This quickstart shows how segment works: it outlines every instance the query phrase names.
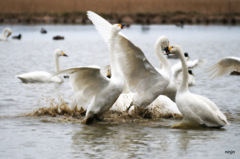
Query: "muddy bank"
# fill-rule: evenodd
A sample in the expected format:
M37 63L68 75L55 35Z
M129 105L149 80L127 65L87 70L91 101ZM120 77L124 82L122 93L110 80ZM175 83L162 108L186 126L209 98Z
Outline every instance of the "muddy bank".
M240 15L205 15L193 13L186 13L176 12L178 13L160 14L141 14L143 13L136 14L99 14L113 23L137 24L142 24L146 25L153 24L175 24L180 26L186 24L197 24L206 25L210 24L227 25L240 25ZM20 14L10 13L12 14L0 14L0 24L89 24L91 23L88 19L85 12L83 13L70 13L67 12L59 14L28 14L24 13Z

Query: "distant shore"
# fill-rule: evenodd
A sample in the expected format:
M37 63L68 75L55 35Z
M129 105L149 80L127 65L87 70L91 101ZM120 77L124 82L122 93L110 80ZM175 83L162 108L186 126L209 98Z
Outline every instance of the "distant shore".
M131 25L132 24L140 24L144 25L155 24L174 24L179 25L190 24L202 24L206 25L210 24L227 25L240 25L240 15L204 15L191 13L185 14L187 13L181 13L158 14L141 14L143 13L137 14L99 14L113 23L123 23ZM61 14L28 14L24 13L20 14L0 14L0 24L91 24L87 17L85 13L70 13L66 12Z

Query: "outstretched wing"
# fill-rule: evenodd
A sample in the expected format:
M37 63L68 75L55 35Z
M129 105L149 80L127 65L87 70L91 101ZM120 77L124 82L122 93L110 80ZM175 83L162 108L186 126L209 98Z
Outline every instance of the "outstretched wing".
M217 63L210 67L208 70L210 73L210 77L213 78L219 77L225 74L233 71L237 71L240 72L240 58L236 57L227 57L225 58L224 58Z
M109 41L111 36L111 32L112 24L111 24L100 16L95 13L91 11L87 11L88 18L91 20L97 30L101 35L106 43L107 43L108 47L110 46L110 42Z
M88 105L88 104L94 96L95 96L107 86L109 82L109 79L104 76L100 73L100 68L98 67L93 67L95 66L91 67L79 67L71 68L64 70L62 70L55 74L53 75L65 74L69 74L70 76L70 81L73 91L74 89L75 95L77 97L78 105L79 103L82 104L84 106Z
M190 61L186 61L188 69L192 69L198 67L199 67L206 63L206 60L204 59L195 59L197 60ZM171 67L172 75L173 78L177 79L177 78L179 74L182 70L182 66L181 62L179 62L175 64Z
M136 46L123 35L124 34L119 33L116 38L115 44L115 48L114 52L119 62L119 64L124 75L126 81L131 90L135 90L140 93L150 88L155 84L160 82L163 78L150 63L145 56L141 49ZM104 19L98 15L90 11L88 11L88 16L89 18L95 26L99 33L101 34L105 41L108 45L109 47L109 41L111 33L111 24ZM163 82L163 87L168 84ZM157 88L160 90L161 92L161 88Z
M135 90L139 93L144 91L150 88L155 84L160 82L163 78L161 74L155 69L147 59L141 49L136 46L129 40L125 37L121 35L118 35L116 39L115 54L119 61L119 64L126 80L130 88L130 89ZM164 80L163 82L163 87L168 84L164 84ZM162 88L158 88L159 90Z

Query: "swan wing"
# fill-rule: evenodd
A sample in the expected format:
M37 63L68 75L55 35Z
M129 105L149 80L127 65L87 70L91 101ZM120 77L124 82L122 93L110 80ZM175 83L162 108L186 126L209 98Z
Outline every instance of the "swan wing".
M189 70L190 69L191 69L202 66L203 65L206 63L206 59L198 59L194 60L188 61L186 62Z
M118 35L116 39L116 47L115 45L116 56L120 62L120 66L126 80L130 88L130 89L135 90L139 93L139 92L143 92L149 88L150 88L155 84L160 82L163 78L163 77L151 64L147 59L141 49L136 46L129 40L125 37L121 35ZM169 84L167 83L165 84L163 80L163 84L162 86Z
M91 20L97 30L103 38L104 40L108 45L109 48L110 44L110 40L109 42L111 36L111 32L112 24L111 24L103 18L95 13L91 11L87 11L88 18Z
M197 95L198 97L199 98L207 104L218 117L224 124L227 124L227 118L226 117L219 109L212 101L207 98L203 96Z
M201 124L207 125L209 127L216 127L223 126L227 124L226 118L220 111L216 105L208 99L202 96L194 94L190 94L189 93L188 98L184 98L185 100L186 101L181 103L185 105L185 110L181 109L180 110L184 115L184 117L189 118L192 120L198 121ZM178 106L178 101L177 104Z
M237 71L240 72L240 58L238 57L227 57L225 58L224 58L212 66L210 67L208 71L210 72L210 77L213 78L219 77L225 74L233 71Z
M77 98L77 103L83 105L81 106L85 106L89 104L90 101L91 103L91 99L101 92L109 83L109 79L100 73L100 68L95 66L91 66L89 67L79 67L71 68L64 70L62 70L58 72L55 74L53 75L65 74L69 74L70 76L70 81L73 91L74 89L75 94L75 98Z
M188 69L192 69L198 67L200 67L207 62L206 61L205 59L197 59L195 60L188 61L186 62L187 64ZM173 77L177 77L180 72L182 71L182 67L181 62L179 62L175 64L171 67L171 69L173 76Z

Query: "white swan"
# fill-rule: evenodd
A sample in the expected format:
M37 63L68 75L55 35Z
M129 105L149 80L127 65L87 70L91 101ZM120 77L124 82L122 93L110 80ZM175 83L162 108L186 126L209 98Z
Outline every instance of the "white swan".
M3 40L1 41L6 41L11 34L12 34L12 30L9 28L5 28L4 30L3 28L2 35L0 37L0 41Z
M211 73L210 75L212 78L219 77L227 73L234 71L240 72L240 58L238 57L226 57L222 59L218 62L212 66L210 67L208 71Z
M182 63L182 67L183 71L181 84L177 91L176 98L176 103L178 107L184 118L182 123L188 123L207 126L208 127L222 127L226 125L227 121L226 117L212 101L202 96L191 93L188 89L188 70L187 65L185 59L183 55L183 52L181 47L177 45L175 45L171 47L170 46L169 50L171 54L175 54L178 55Z
M87 124L94 118L100 121L99 117L111 108L114 103L122 92L124 87L124 80L122 76L116 59L115 44L115 39L119 32L123 26L119 24L112 25L109 23L100 23L104 26L107 25L108 29L110 29L110 33L108 37L109 45L110 61L111 73L112 75L110 79L108 78L100 72L100 67L93 66L91 67L80 67L72 68L60 71L56 75L65 73L70 74L70 81L73 89L75 93L75 99L73 103L72 102L72 107L76 105L79 107L83 106L87 108L86 115L82 123ZM87 12L88 17L93 23L100 20L101 22L101 17L98 17L98 15L90 11Z
M116 50L117 58L126 82L131 92L136 92L133 99L133 104L136 106L140 106L144 108L148 106L152 102L162 93L169 82L169 75L159 73L150 63L145 56L141 49L136 46L122 34L119 33L116 39ZM104 18L98 17L102 20L93 21L93 23L106 42L108 43L108 38L110 34L110 29L111 25L102 25L108 23ZM165 43L164 49L168 47L168 43Z
M179 86L178 78L178 74L182 71L182 67L180 62L171 66L171 65L167 59L163 56L165 54L164 51L169 48L165 46L168 45L169 45L169 41L167 37L166 36L162 36L158 38L155 44L155 52L160 62L160 68L156 68L159 73L164 75L169 81L169 83L162 93L162 95L164 95L168 97L172 100L175 101L175 97L176 95L177 89ZM203 59L199 59L192 61L187 61L187 65L189 69L192 69L196 67L200 66L205 63L205 60ZM188 60L189 58L188 54L185 54L185 58Z
M51 73L43 71L35 71L33 72L32 72L21 74L17 76L22 82L27 83L33 83L37 82L42 83L46 83L50 82L61 83L63 82L63 77L59 76L55 76L53 77ZM56 49L54 53L55 61L56 72L60 70L59 61L59 57L62 56L67 56L62 50L58 49Z

